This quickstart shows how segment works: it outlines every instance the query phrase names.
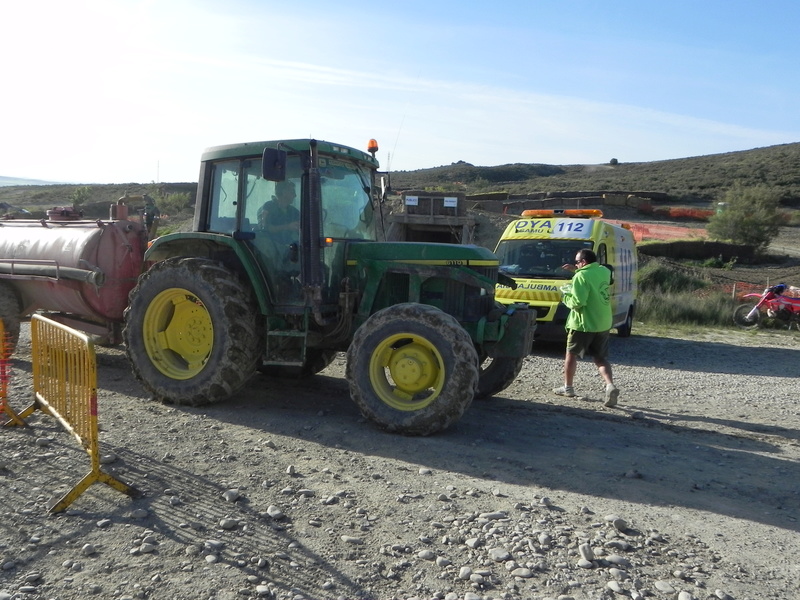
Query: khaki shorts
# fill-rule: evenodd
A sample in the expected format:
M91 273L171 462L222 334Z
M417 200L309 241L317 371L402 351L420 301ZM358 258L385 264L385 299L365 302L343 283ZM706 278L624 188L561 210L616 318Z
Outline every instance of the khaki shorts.
M597 332L585 332L574 330L568 330L567 343L566 348L567 352L574 354L582 358L587 354L596 359L604 360L608 357L609 335L609 331Z

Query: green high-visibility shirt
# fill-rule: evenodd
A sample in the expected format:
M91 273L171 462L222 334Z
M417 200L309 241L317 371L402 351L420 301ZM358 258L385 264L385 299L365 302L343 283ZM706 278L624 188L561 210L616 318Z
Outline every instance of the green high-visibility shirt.
M612 325L612 315L609 286L611 274L610 270L596 262L587 264L576 271L571 282L571 289L564 294L562 301L570 310L566 325L567 329L589 332L600 332L610 330Z

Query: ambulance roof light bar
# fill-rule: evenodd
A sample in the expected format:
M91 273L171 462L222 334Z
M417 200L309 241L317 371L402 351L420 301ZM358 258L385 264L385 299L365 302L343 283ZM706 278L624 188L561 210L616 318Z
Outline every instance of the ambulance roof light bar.
M550 217L594 218L600 218L604 215L600 209L533 209L523 211L521 217L535 217L539 218Z

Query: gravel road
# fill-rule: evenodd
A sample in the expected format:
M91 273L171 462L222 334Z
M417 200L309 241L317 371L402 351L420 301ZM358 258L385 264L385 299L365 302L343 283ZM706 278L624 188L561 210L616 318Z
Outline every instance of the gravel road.
M550 394L561 377L562 347L538 345L518 380L496 398L475 402L455 427L432 437L414 438L385 434L363 420L348 396L343 355L319 376L298 382L255 377L240 395L225 404L197 410L150 402L134 381L122 350L97 348L103 469L144 493L134 500L101 483L94 484L62 514L48 514L46 501L72 488L90 468L87 454L50 416L34 413L27 428L7 427L0 430L0 599L203 599L266 598L296 600L327 598L602 600L618 598L765 600L800 598L800 485L800 421L799 394L800 336L797 332L659 331L636 325L631 339L613 338L611 356L621 394L618 408L603 409L601 381L590 362L580 362L575 384L582 399L566 399ZM12 360L10 404L20 411L30 400L29 341L24 327L19 351Z

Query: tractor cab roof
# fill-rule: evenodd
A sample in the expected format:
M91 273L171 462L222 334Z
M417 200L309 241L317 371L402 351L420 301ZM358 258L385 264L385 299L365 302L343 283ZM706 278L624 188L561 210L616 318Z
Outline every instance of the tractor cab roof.
M350 147L319 140L307 139L296 139L294 140L279 140L241 143L218 146L207 148L203 153L201 160L206 161L217 160L229 158L260 157L265 148L269 148L300 152L308 152L313 141L317 144L317 150L322 154L354 159L371 165L376 169L379 165L378 160L366 152Z

